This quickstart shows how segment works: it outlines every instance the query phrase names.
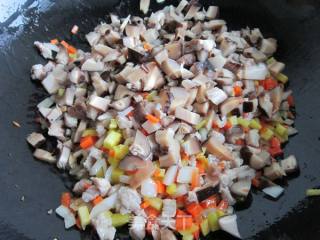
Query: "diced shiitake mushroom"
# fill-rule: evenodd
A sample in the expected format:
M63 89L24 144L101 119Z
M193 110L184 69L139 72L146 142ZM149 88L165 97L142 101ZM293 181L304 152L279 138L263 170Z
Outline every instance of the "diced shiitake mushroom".
M232 153L226 146L222 144L213 137L211 137L207 142L205 146L206 146L207 151L211 154L215 155L218 158L222 160L234 160Z
M56 157L54 156L49 152L45 150L37 148L34 152L33 155L35 158L45 162L51 163L55 163L56 161Z
M140 186L142 183L144 181L152 176L155 170L155 168L152 162L148 160L146 160L144 165L135 172L132 176L129 183L132 188L136 188Z
M294 155L291 155L286 158L280 161L280 165L284 172L288 174L291 173L292 173L298 170L299 169L297 161Z
M201 118L199 114L193 112L181 107L177 107L175 111L175 117L184 121L190 124L191 124L195 125L199 123Z
M147 159L150 158L151 153L152 155L150 145L145 136L141 131L137 130L136 133L134 140L134 141L130 147L130 152L135 156L137 156L143 159Z
M281 167L279 163L275 162L274 162L269 166L264 168L264 176L265 176L271 180L275 180L284 176L285 176L285 172L284 171Z
M27 137L27 141L31 146L36 148L37 147L38 147L46 141L45 137L42 134L34 132L32 133Z

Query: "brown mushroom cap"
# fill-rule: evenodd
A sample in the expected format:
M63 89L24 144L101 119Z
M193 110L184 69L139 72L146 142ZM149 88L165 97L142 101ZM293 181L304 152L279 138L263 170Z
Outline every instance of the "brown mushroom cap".
M222 160L228 160L233 161L234 159L234 157L228 148L222 144L213 137L211 137L207 142L205 145L206 148L208 152L214 155L218 158Z

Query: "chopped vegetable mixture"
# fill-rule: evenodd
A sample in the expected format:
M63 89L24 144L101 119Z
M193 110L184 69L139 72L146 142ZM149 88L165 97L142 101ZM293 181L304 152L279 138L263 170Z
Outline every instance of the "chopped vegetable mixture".
M91 47L91 52L84 52L64 40L54 39L48 42L34 42L47 63L33 65L31 72L32 79L40 83L50 95L38 104L38 110L41 115L40 122L46 133L31 133L27 140L34 149L34 158L56 165L77 180L72 192L63 193L56 213L63 218L66 228L76 227L83 231L90 225L94 227L101 240L115 239L116 228L128 224L130 236L134 239L143 239L148 235L160 240L185 239L198 239L220 229L240 238L233 206L247 198L253 187L276 199L285 191L276 181L298 170L298 163L293 154L284 158L283 144L298 131L294 128L295 108L292 92L286 89L288 78L282 71L286 65L272 57L277 48L277 41L272 38L265 38L258 28L229 31L225 21L218 17L218 6L203 8L195 1L182 0L177 7L168 6L146 17L128 16L124 19L111 13L110 20L101 23L85 37ZM44 147L47 136L54 137L58 143L53 153ZM148 13L150 0L141 0L140 8L143 13ZM72 35L78 34L79 28L75 24L71 30ZM319 190L307 190L308 195L319 195Z

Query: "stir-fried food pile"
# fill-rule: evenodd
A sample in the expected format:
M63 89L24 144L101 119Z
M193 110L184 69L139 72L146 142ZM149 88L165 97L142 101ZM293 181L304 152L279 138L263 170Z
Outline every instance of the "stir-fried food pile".
M63 193L56 213L64 219L66 229L75 226L84 230L90 225L94 227L101 240L114 239L117 227L128 224L130 236L134 239L143 239L148 233L155 239L169 240L181 236L186 240L195 239L221 229L240 238L233 206L246 200L253 187L273 198L278 198L284 190L276 181L299 169L294 155L284 157L282 148L289 136L298 132L293 128L295 112L291 90L286 90L287 76L281 73L285 65L272 57L278 47L274 38L264 38L259 29L244 28L238 31L228 31L225 21L218 18L218 9L215 5L204 9L196 3L182 0L177 7L169 6L144 18L132 16L121 18L112 14L107 22L99 24L86 38L91 47L91 52L85 52L64 41L53 40L49 43L34 42L42 56L50 61L45 65L37 64L32 67L32 78L42 84L50 96L38 104L42 125L47 135L56 138L57 148L54 153L41 146L47 139L42 133L32 133L27 140L35 149L33 157L56 165L78 180L71 193ZM148 11L148 1L141 1L141 10Z

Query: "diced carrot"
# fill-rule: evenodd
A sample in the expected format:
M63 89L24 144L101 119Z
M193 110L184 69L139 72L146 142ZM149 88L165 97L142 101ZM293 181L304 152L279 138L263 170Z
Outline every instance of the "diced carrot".
M187 212L186 214L183 210L177 209L176 212L176 217L183 217L187 216Z
M53 39L49 42L52 44L57 45L59 43L58 39Z
M248 133L250 130L250 128L248 127L243 127L242 125L242 131L243 129L244 133Z
M130 111L127 115L127 117L133 117L133 111Z
M144 99L148 97L147 96L150 94L147 92L142 92L141 94Z
M289 95L287 99L289 107L290 106L291 107L295 106L294 99L292 95Z
M225 200L221 200L220 203L219 203L217 208L221 210L224 210L228 208L229 206L228 202Z
M212 196L208 198L200 203L201 207L205 209L210 208L216 208L220 200L220 197L217 195L213 195L215 196Z
M265 78L267 79L261 81L261 83L265 90L271 90L276 87L277 87L278 84L276 80L275 80L270 77L269 78Z
M186 195L182 195L184 196L180 196L176 198L177 205L180 206L184 206L186 201L187 197Z
M196 166L198 170L200 175L205 173L205 168L204 164L199 161L197 161L196 164Z
M212 128L217 129L219 129L219 127L216 122L213 122L212 124Z
M283 150L281 148L277 147L270 147L268 150L268 151L272 157L275 157L283 154Z
M76 217L76 225L79 230L82 230L80 219L79 217Z
M161 173L159 168L156 168L153 174L154 177L156 178L160 177L160 175Z
M60 43L61 45L67 49L68 49L69 45L66 41L62 40Z
M151 51L152 49L152 47L149 43L145 42L143 44L143 48L147 51Z
M193 170L192 174L191 185L191 189L193 190L195 188L200 186L200 176L199 171L197 168Z
M84 183L84 190L86 190L92 186L90 183Z
M162 194L165 193L166 189L165 185L161 182L163 181L158 180L156 181L155 182L157 186L157 192L158 194Z
M147 201L143 201L140 206L141 206L142 209L144 209L150 206L149 202Z
M83 149L87 149L93 146L97 140L97 137L95 136L85 136L87 137L82 137L80 140L80 147Z
M145 208L144 210L148 217L148 219L156 219L160 214L160 212L154 208L149 206L150 207Z
M187 215L183 217L181 217L177 216L176 219L176 230L179 231L188 229L192 226L193 222L192 216L191 215Z
M127 175L131 175L135 174L138 170L126 170L125 173Z
M280 140L276 137L272 137L270 141L269 140L270 145L269 152L273 157L283 154L283 152L281 148L281 144Z
M160 122L160 119L150 114L147 114L145 117L147 120L154 124L156 124Z
M194 202L190 204L186 207L187 212L191 214L194 218L196 218L200 215L201 215L203 210L201 206L199 206L201 205Z
M63 193L62 193L60 201L61 201L61 205L62 205L69 208L69 207L71 203L71 194L69 192L65 192Z
M69 46L67 49L67 50L69 54L75 54L77 51L78 50L74 47L70 45Z
M69 45L66 41L62 40L60 43L64 48L65 46L65 48L68 52L70 54L75 54L77 52L76 48L75 48L71 45Z
M270 147L276 148L281 147L281 143L279 139L276 137L272 137L270 141L269 140L270 144Z
M141 128L140 131L146 136L148 136L149 135L147 131L143 128Z
M180 153L181 153L181 158L182 160L186 160L186 161L190 160L189 156L185 153L186 152L182 150Z
M257 176L253 178L252 181L252 185L257 188L260 186L260 181L258 177Z
M102 151L107 154L109 154L109 149L106 148L102 146L100 149Z
M237 97L241 96L242 94L242 88L239 86L234 86L233 91L234 91L234 95Z
M244 145L244 140L242 139L237 139L235 142L236 145Z
M230 130L228 129L232 128L232 125L228 120L223 128L225 131Z
M95 206L100 203L103 199L101 196L97 196L96 198L92 200L93 205Z
M115 151L112 149L110 149L108 153L109 156L111 157L115 157Z
M223 162L219 162L218 165L218 169L219 167L220 171L223 171L225 168L225 163Z

